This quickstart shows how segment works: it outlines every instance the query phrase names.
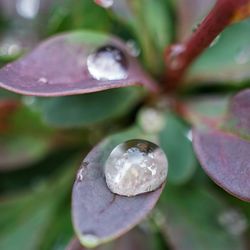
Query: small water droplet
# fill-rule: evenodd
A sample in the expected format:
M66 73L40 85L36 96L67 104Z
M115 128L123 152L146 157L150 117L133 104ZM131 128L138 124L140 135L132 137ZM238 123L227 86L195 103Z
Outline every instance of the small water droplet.
M40 5L40 0L17 0L16 5L16 10L18 14L24 18L28 19L32 19L36 17L39 11Z
M89 247L96 247L94 246L98 245L99 241L98 237L94 235L90 234L84 234L82 237L82 239L85 245Z
M218 42L221 36L222 35L220 35L216 36L216 37L211 43L209 46L210 48L216 45Z
M242 65L240 64L245 64L249 62L250 60L250 46L248 46L240 50L239 54L238 52L235 58L236 63Z
M44 77L42 77L37 80L41 83L48 83L48 79Z
M84 175L84 171L87 166L88 166L89 162L85 162L85 160L81 165L81 167L78 172L77 175L76 181L77 180L79 182L81 182L83 179Z
M129 52L132 56L137 57L139 56L141 51L140 52L140 48L139 48L137 43L133 40L128 40L126 43L127 49L128 47Z
M22 49L21 45L20 44L17 40L8 37L2 41L0 45L0 56L17 56L21 53Z
M168 169L168 161L162 149L155 144L151 142L143 140L131 140L117 145L107 159L105 166L105 176L107 185L112 192L120 195L129 196L133 196L155 190L166 180Z
M89 55L87 59L87 64L88 70L92 77L98 80L117 80L126 79L128 75L127 71L128 67L127 61L124 53L119 49L112 45L108 45L100 48L94 53Z
M23 96L22 99L23 103L28 106L30 106L34 105L34 104L36 100L36 98L32 96Z
M242 235L247 229L248 225L247 220L244 214L243 214L239 211L234 209L230 209L226 211L225 211L218 216L218 220L221 226L223 226L230 234L235 235Z
M193 139L192 130L189 130L186 134L186 136L188 139L189 140L192 142Z
M104 8L108 8L112 7L113 3L114 5L114 0L95 0L95 3Z
M139 121L140 125L145 132L150 133L155 133L159 132L164 128L165 124L165 118L162 112L154 108L143 108L139 115Z
M170 49L168 53L168 58L169 58L168 63L169 65L167 66L173 70L177 70L181 68L183 64L179 57L186 49L186 47L185 46L181 44L177 44L170 47Z

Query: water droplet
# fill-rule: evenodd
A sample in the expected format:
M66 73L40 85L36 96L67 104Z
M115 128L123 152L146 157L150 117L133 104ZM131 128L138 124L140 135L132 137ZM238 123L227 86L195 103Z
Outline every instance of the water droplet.
M25 105L27 106L31 106L35 104L36 100L36 98L32 96L23 96L22 100Z
M219 40L221 35L220 35L216 36L216 37L211 43L209 46L210 48L214 46L218 43Z
M139 121L140 125L145 132L150 133L155 133L159 132L164 128L165 124L165 118L163 114L159 110L152 108L144 108L140 113L139 117Z
M42 77L38 79L38 82L43 83L48 83L48 79L44 77Z
M36 17L39 11L40 5L40 0L17 0L16 5L16 10L18 14L24 18L28 19L32 19Z
M193 139L192 130L189 130L186 134L186 136L188 139L189 140L192 142Z
M105 166L105 173L106 181L107 185L112 192L121 195L129 196L133 196L147 192L155 190L166 180L168 169L168 162L166 157L163 151L155 144L151 142L143 140L131 140L118 145L114 148L107 160Z
M22 49L22 48L19 42L18 41L8 37L2 41L0 45L0 56L17 56L21 53Z
M77 174L77 178L76 178L78 182L81 182L83 180L84 176L84 171L86 167L86 165L87 167L89 163L87 162L83 162L80 169L79 170Z
M95 0L95 3L104 8L108 8L112 7L113 3L114 5L114 0Z
M86 246L91 247L95 247L99 242L99 240L97 236L90 234L84 234L82 238L82 240Z
M127 49L128 47L129 52L132 56L137 57L139 56L141 51L140 52L140 48L139 48L137 43L133 40L128 40L126 43Z
M246 217L239 211L234 209L230 209L226 211L225 211L219 215L218 220L219 222L230 234L235 235L242 235L247 229L248 225Z
M126 58L123 52L119 49L112 45L108 45L100 48L94 53L89 55L87 59L87 64L88 70L92 77L98 80L117 80L126 79L128 74L127 69L128 67Z
M250 60L250 46L244 48L236 55L235 60L237 64L245 64L249 62Z
M184 45L178 44L170 47L168 54L168 67L172 69L173 70L177 70L181 68L183 64L179 57L186 49L186 47Z

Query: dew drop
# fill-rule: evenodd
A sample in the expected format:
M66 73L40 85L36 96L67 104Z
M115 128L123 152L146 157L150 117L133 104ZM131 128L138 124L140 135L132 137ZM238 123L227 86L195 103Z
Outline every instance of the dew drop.
M211 43L209 46L210 48L214 46L218 43L219 40L221 35L220 35L216 36L216 37Z
M250 46L244 48L236 55L235 59L236 63L241 65L244 64L248 63L250 60Z
M17 0L16 5L16 9L18 14L24 18L28 19L32 19L36 17L39 11L40 5L40 0Z
M247 220L245 216L239 211L234 209L230 209L225 211L218 216L218 221L222 227L223 226L230 234L235 235L241 235L247 230L248 226Z
M114 0L95 0L95 3L104 8L108 8L112 7L113 3L114 5Z
M92 77L98 80L117 80L126 79L128 75L127 71L128 67L127 61L124 53L119 49L112 45L108 45L100 48L94 53L89 55L87 59L87 64L88 70Z
M2 41L0 45L0 56L13 56L13 57L17 56L21 53L22 49L21 44L16 40L8 37Z
M165 124L165 118L162 112L154 108L143 108L139 115L139 123L143 130L148 133L155 133L159 132L164 128Z
M43 83L48 83L48 79L44 77L42 77L38 79L38 82Z
M138 44L133 40L128 40L126 43L127 49L128 47L129 52L132 56L137 57L139 56L141 52L139 46L138 48Z
M168 169L168 161L162 149L153 143L145 140L141 140L133 140L127 141L116 146L107 159L105 166L105 176L107 185L112 192L120 195L129 196L133 196L155 190L160 187L162 183L166 180Z
M184 45L178 44L170 47L170 49L168 53L169 63L168 61L169 65L167 66L173 70L177 70L182 67L182 62L179 58L180 54L185 53L183 52L187 49L186 48Z

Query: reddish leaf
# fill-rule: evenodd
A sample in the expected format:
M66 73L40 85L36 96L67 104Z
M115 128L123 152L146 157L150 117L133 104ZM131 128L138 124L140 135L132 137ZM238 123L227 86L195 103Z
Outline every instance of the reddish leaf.
M94 92L112 88L126 87L132 85L144 85L153 90L157 90L157 86L154 82L141 68L136 59L130 55L125 45L118 39L102 34L87 32L74 32L57 36L44 42L31 53L25 57L7 66L0 70L0 86L11 91L26 95L45 96L58 96L80 94ZM87 68L87 59L89 55L105 45L110 45L116 47L124 53L127 66L127 78L120 80L97 80L92 78ZM112 69L110 74L112 75Z
M250 202L250 140L249 142L250 134L250 89L241 92L232 99L229 109L229 114L222 125L215 128L203 130L195 129L194 132L194 147L202 166L209 176L220 186L233 195L243 200Z
M89 153L82 164L73 188L72 201L73 224L78 237L82 244L89 247L93 247L118 237L128 231L137 224L152 210L162 191L162 187L153 192L148 193L132 197L128 197L116 195L109 190L106 184L103 171L104 163L112 149L124 139L124 137L128 138L128 135L122 134L117 137L106 141L100 144ZM129 135L132 138L133 133Z
M220 186L233 195L242 199L250 202L250 142L239 138L233 135L228 134L218 131L203 132L195 131L194 136L194 144L195 150L203 168L212 179Z

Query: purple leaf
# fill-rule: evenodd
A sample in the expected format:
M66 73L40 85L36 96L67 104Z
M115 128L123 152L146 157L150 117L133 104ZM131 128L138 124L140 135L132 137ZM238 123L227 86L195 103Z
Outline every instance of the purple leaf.
M101 143L90 152L85 159L79 171L73 188L72 201L73 224L77 235L82 244L88 247L94 247L118 237L128 231L141 221L151 210L154 206L162 191L163 186L155 191L132 197L119 196L111 192L107 187L104 176L103 167L106 159L115 146L124 140L134 137L136 133L132 132L117 135Z
M227 118L224 121L222 125L217 128L205 129L201 130L196 128L194 131L194 148L202 166L208 175L221 187L233 195L243 200L250 202L250 139L249 141L250 135L250 90L242 91L234 97L232 98Z
M118 39L102 34L90 32L73 32L54 37L44 42L25 57L7 66L0 70L0 86L8 90L22 94L40 96L59 96L88 93L113 88L125 87L133 85L144 85L152 90L156 90L157 86L154 82L142 69L135 58L129 54L129 52L125 45ZM110 71L110 75L106 73ZM97 80L101 78L105 80Z

